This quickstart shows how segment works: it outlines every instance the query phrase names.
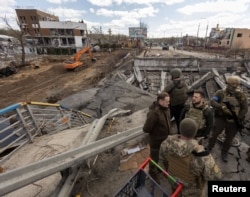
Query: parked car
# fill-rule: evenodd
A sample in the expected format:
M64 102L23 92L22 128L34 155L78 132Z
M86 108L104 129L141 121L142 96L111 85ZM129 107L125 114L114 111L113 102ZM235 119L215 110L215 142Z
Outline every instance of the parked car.
M169 50L169 45L168 44L164 44L162 47L162 50Z
M8 66L1 66L0 64L0 78L3 77L7 77L13 74L17 73L16 63L12 61L13 62L10 62Z

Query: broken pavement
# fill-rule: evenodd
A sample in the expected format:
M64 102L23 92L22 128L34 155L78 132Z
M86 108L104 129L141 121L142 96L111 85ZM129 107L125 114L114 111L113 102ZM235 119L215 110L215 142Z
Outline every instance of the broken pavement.
M154 53L154 49L143 59L139 55L134 62L129 61L122 64L105 78L93 89L83 90L60 101L60 103L74 109L81 110L92 115L93 120L101 118L111 110L115 108L120 108L124 110L130 110L130 114L114 117L106 120L100 128L100 134L97 139L105 138L118 133L143 125L146 115L148 107L155 98L158 91L162 90L165 81L169 80L168 73L172 67L180 67L184 72L184 77L192 90L198 87L207 87L207 94L209 98L218 88L223 87L226 73L231 74L235 72L249 75L248 71L241 61L229 60L225 60L223 65L222 60L218 61L210 58L206 60L197 58L178 58L171 56L170 59L166 58L162 51L155 50L155 54L150 57L148 55ZM102 196L105 194L109 196L115 193L128 179L134 172L134 170L123 171L119 171L120 161L120 151L125 147L130 147L131 143L128 142L99 154L94 164L91 168L91 173L87 170L82 172L73 190L75 194L81 193L88 197L93 195L98 196ZM243 136L238 136L242 142L240 147L232 147L230 151L228 163L223 163L220 158L220 143L218 142L212 152L215 159L223 172L223 180L249 180L249 164L246 160L246 153L249 146L249 122L245 122L247 127L243 132ZM71 149L80 145L80 138L76 137L78 142L72 144ZM248 86L243 84L242 87L248 94L249 99ZM165 52L167 57L173 51ZM249 84L245 78L245 84ZM173 125L173 133L176 131ZM216 66L217 61L220 66ZM110 184L115 186L110 188ZM38 186L37 193L40 189ZM133 66L137 66L136 70ZM24 160L26 158L18 158ZM140 65L141 61L144 64ZM156 62L155 65L152 61Z

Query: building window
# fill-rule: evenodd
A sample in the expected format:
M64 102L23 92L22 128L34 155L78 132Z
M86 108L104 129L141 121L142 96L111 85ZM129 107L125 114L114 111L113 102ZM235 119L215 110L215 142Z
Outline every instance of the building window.
M70 29L66 29L66 35L73 35L73 31Z
M238 37L242 37L243 34L242 33L238 33L237 36Z
M53 35L58 35L57 30L58 29L50 29L50 33L53 37Z
M20 16L20 23L22 24L26 24L25 16Z
M60 35L65 35L64 29L58 29L59 36Z
M84 36L85 35L85 31L84 30L80 30L81 36Z

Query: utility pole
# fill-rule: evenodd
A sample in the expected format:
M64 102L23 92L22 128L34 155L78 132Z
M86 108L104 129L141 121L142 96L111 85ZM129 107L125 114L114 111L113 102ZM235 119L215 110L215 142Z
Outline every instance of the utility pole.
M208 22L207 24L205 36L204 43L204 50L206 48L207 38L208 26Z
M112 32L110 27L108 31L109 35L109 46L111 43L111 36Z
M200 22L198 25L197 36L197 40L196 44L198 47L198 38L199 34Z

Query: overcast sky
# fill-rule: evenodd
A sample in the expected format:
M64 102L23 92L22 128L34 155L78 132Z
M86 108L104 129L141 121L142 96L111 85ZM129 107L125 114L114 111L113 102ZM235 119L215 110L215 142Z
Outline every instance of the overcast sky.
M212 27L216 27L217 23L222 28L230 27L239 28L250 28L250 0L165 0L0 0L0 17L6 17L13 28L18 29L15 20L16 17L15 8L29 8L41 10L58 16L60 21L69 21L78 22L82 20L87 24L87 28L91 31L93 27L101 27L104 33L106 33L110 27L113 34L123 34L128 35L128 27L139 27L140 21L148 26L148 37L154 38L158 37L162 37L190 35L202 37L206 36L206 29L208 25L208 33ZM0 29L6 26L1 18L0 21Z

